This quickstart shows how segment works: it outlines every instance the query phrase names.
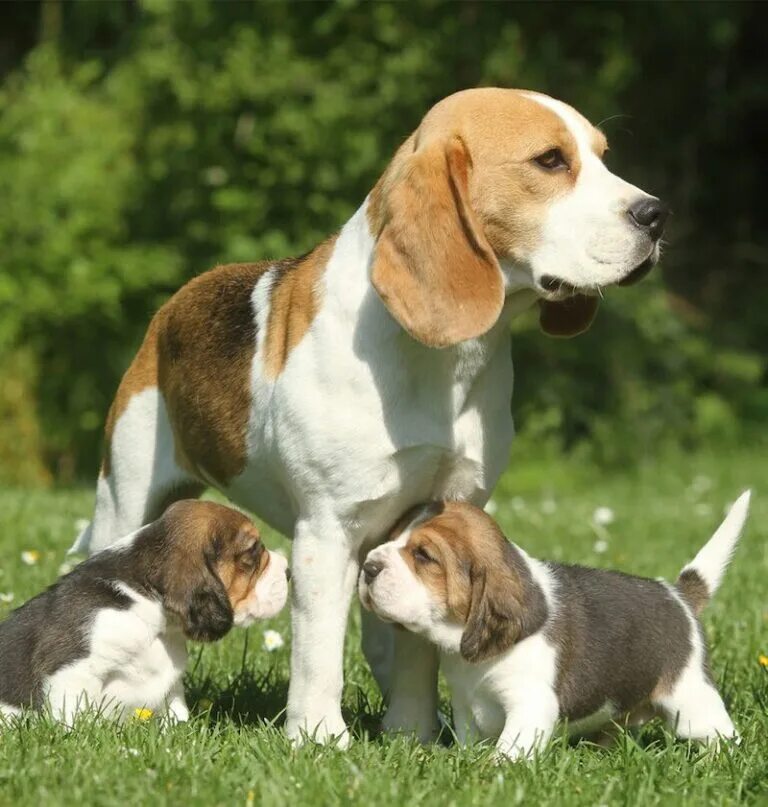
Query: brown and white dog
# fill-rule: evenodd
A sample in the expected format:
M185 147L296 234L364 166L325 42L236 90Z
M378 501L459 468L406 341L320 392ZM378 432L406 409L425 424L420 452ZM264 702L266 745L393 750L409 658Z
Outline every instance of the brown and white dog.
M243 627L279 612L287 600L287 559L266 550L254 525L242 513L211 502L181 501L172 505L160 518L84 561L44 592L14 611L0 626L0 715L17 714L25 707L36 709L49 707L54 718L70 725L76 712L87 706L121 719L139 707L155 710L165 718L182 721L188 718L182 683L187 657L185 640L212 641L222 638L234 625Z
M341 710L343 636L361 558L411 505L433 498L466 500L483 505L505 466L513 431L510 407L512 384L509 319L539 300L543 330L556 335L574 335L590 326L602 287L635 281L656 262L666 209L655 199L611 173L602 162L606 138L574 109L547 96L523 91L487 88L460 92L438 103L399 149L374 189L341 231L301 258L219 267L190 281L155 316L139 351L123 379L107 419L105 456L98 481L95 517L76 547L94 552L156 517L168 502L213 486L294 539L291 677L287 713L287 733L298 740L305 731L320 739L346 735ZM430 737L436 724L436 656L427 644L406 634L397 637L366 616L363 648L390 703L385 725Z
M537 561L506 539L492 518L471 504L432 504L419 508L396 527L392 539L369 553L360 573L359 592L362 603L380 617L426 637L440 649L442 666L451 691L457 739L462 743L470 739L495 739L499 753L512 758L525 756L549 739L559 719L568 719L571 734L591 732L614 720L638 720L660 713L680 737L706 741L736 737L736 732L709 672L702 628L697 616L717 589L747 517L750 494L746 493L736 502L715 534L681 573L675 585L612 571Z

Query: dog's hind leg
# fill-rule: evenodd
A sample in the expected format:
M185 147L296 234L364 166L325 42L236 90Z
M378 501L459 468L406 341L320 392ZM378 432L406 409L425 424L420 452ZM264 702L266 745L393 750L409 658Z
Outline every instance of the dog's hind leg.
M93 519L77 540L71 551L91 553L107 547L123 536L138 529L158 517L168 505L182 498L198 497L206 486L181 467L176 460L173 433L163 398L156 386L150 386L134 394L114 423L97 485L95 509Z
M655 704L663 714L668 724L680 738L691 739L708 743L716 743L721 739L738 739L738 735L720 695L714 685L708 680L703 671L688 670L677 684L672 692L658 699Z

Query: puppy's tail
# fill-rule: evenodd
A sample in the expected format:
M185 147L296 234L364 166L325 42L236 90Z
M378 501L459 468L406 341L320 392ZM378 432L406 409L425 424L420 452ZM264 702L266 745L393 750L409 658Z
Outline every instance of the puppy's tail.
M709 540L690 563L683 568L676 583L677 589L696 615L702 611L718 588L740 536L748 514L751 495L751 491L746 490L732 506L721 524Z

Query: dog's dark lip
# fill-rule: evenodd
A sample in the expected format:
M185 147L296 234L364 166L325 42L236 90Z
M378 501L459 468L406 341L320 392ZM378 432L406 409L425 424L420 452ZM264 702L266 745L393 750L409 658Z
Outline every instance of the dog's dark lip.
M653 256L650 256L621 280L616 284L623 287L634 285L644 278L652 269L655 263Z

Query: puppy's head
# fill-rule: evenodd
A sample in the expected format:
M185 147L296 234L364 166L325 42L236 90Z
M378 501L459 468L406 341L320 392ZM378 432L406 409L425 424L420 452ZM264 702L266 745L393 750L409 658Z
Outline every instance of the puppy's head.
M175 503L147 529L143 549L149 556L148 562L154 567L155 586L162 595L164 608L179 618L186 636L196 641L214 641L225 635L233 625L245 627L255 620L273 616L281 610L287 600L287 562L284 556L268 551L261 541L259 531L245 515L230 508L210 502L187 500Z
M364 562L359 579L359 594L363 605L381 618L423 635L448 652L459 652L468 661L479 661L503 652L532 631L538 605L528 569L518 550L507 541L493 520L481 510L470 505L457 503L435 503L418 508L406 516L394 530L389 541L371 551Z
M640 279L656 261L667 210L658 200L610 172L602 161L608 145L603 134L572 107L541 94L510 89L484 88L458 92L437 103L401 147L369 198L368 219L376 243L371 280L393 316L412 336L431 346L444 346L481 335L497 321L508 291L527 287L538 295L542 303L540 322L545 332L566 337L587 329L595 313L601 288L608 285L625 285Z

